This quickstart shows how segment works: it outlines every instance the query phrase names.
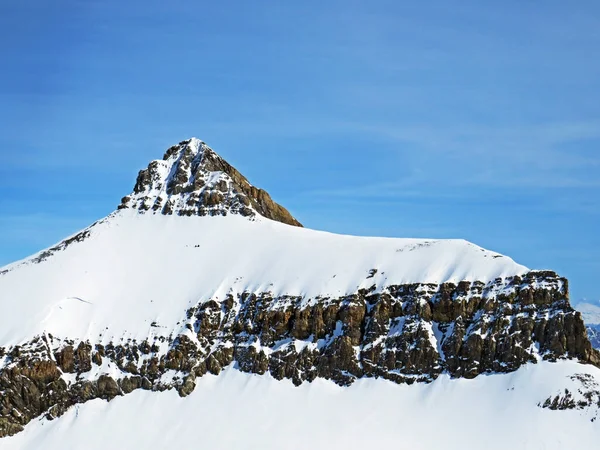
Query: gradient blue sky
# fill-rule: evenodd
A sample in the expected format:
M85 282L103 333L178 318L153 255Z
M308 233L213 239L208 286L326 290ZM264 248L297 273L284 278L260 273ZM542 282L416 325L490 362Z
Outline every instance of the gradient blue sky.
M351 234L423 237L460 237L505 254L532 268L551 268L570 278L573 299L600 297L600 149L600 3L593 1L353 1L143 1L57 0L52 2L23 0L0 5L0 264L8 263L50 245L112 211L121 197L131 191L138 170L162 155L167 146L194 135L202 139L310 227Z

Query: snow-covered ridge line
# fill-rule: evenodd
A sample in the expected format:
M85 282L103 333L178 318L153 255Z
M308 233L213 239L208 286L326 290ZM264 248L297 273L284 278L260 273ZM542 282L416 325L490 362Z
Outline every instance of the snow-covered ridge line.
M9 266L0 278L0 303L6 303L5 313L0 318L0 345L15 344L46 331L63 336L96 339L108 326L114 335L142 339L146 337L150 324L156 321L171 329L175 328L182 312L199 302L226 298L229 293L271 293L274 297L293 296L311 302L353 294L358 290L374 288L379 293L389 285L458 283L462 281L477 281L486 284L493 281L526 274L529 270L508 258L461 240L433 240L354 237L293 227L257 216L253 222L239 215L204 218L140 214L130 208L117 212L83 231L84 238L66 245L64 240L48 258L40 258L43 252L17 265Z
M97 225L107 221L117 213L113 213L103 219L99 220L82 230L71 235L59 242L51 246L41 250L34 254L25 258L10 263L0 268L0 276L4 275L22 265L38 264L49 258L56 253L67 249L70 245L81 242L90 236L93 228Z

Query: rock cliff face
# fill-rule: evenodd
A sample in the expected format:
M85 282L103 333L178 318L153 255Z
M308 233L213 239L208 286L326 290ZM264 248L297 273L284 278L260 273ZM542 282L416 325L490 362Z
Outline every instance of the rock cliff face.
M73 336L55 336L46 332L16 345L0 348L0 437L15 434L36 417L57 418L73 405L97 398L109 400L139 389L158 391L175 388L181 396L188 396L195 388L196 379L208 373L217 374L230 365L246 373L269 374L277 380L288 379L297 385L321 378L346 386L363 377L388 379L396 383L431 382L443 373L455 378L473 378L485 373L512 372L525 364L544 360L573 359L600 367L600 354L592 348L580 313L569 305L567 280L550 271L538 271L486 281L469 281L437 283L375 284L376 269L372 269L367 280L374 285L337 297L276 294L265 288L246 290L191 303L189 309L180 311L181 319L176 329L166 329L155 321L144 341L124 337L108 342L100 336L84 339ZM253 218L256 214L291 225L301 226L285 209L273 202L267 193L251 186L243 176L197 139L170 148L162 161L155 161L140 173L133 193L123 199L120 209L134 209L144 214L219 216L231 214ZM94 236L83 233L59 245L34 264L40 264ZM556 409L571 401L556 397L539 406Z
M183 397L194 391L196 378L208 373L217 374L232 363L241 371L259 374L269 373L276 379L290 379L297 385L321 377L346 386L363 377L380 377L399 383L430 382L445 372L454 377L472 378L484 373L514 371L527 362L573 358L585 363L600 365L600 355L591 346L580 314L569 306L567 281L552 272L530 272L526 276L497 280L491 283L419 284L389 286L381 291L363 290L341 298L319 298L312 302L289 296L274 297L269 293L244 293L220 302L213 300L193 306L181 317L185 332L156 337L142 342L118 342L102 345L88 341L59 340L50 335L37 337L23 345L1 350L5 365L0 374L0 436L17 433L31 420L41 415L51 418L59 417L72 405L96 398L108 399L140 389L159 391L175 388ZM108 368L112 375L101 373Z
M193 216L191 215L210 216L233 214L252 217L257 213L267 218L291 225L302 226L286 209L273 201L267 192L251 185L247 179L200 140L193 138L168 148L162 160L151 161L147 169L140 171L132 194L123 198L119 209L132 208L141 212L150 211L168 215Z

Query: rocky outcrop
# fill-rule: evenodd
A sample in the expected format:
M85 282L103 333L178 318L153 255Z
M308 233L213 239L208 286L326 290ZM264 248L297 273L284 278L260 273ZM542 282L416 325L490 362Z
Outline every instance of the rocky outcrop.
M244 176L206 145L197 139L189 139L169 148L161 160L152 161L147 168L139 172L133 193L123 198L119 209L133 208L141 212L153 212L166 215L193 216L213 216L235 214L253 218L257 214L264 217L294 226L302 226L285 208L273 201L267 192L250 184Z
M268 292L245 292L203 302L182 313L182 328L167 335L152 335L142 342L129 340L103 345L99 342L75 342L51 336L39 337L21 346L2 350L3 363L0 372L0 436L15 434L33 418L43 415L51 419L59 416L73 405L95 398L110 399L139 389L154 390L176 389L182 397L194 391L196 378L208 373L217 374L230 365L244 372L270 375L277 379L289 379L297 385L322 377L343 386L363 377L383 378L398 383L430 382L444 372L454 377L472 378L485 373L512 372L524 364L570 358L596 365L600 364L600 354L590 345L581 316L569 305L567 280L551 272L531 272L524 276L499 279L486 284L479 282L391 285L380 290L364 289L340 298L275 296ZM544 407L559 407L567 401L552 399Z
M574 387L570 389L566 388L555 395L548 397L544 402L539 404L538 406L545 409L555 410L577 410L587 412L590 417L592 422L595 422L600 414L600 386L593 376L586 374L577 374L569 377Z

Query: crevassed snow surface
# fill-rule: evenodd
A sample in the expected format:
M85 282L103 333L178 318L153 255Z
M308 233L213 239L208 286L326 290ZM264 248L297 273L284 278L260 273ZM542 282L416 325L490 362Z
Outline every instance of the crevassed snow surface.
M308 301L318 296L338 296L355 292L357 288L416 282L436 283L466 280L490 281L496 278L526 273L528 269L509 258L483 249L463 240L438 240L373 238L339 235L289 226L262 218L252 221L240 216L214 217L183 217L141 214L126 209L89 228L91 235L81 242L75 242L40 263L25 260L0 270L0 345L17 344L45 331L61 338L92 339L100 342L126 338L143 339L162 329L172 331L190 306L211 298L223 299L227 294L246 291L303 296ZM368 279L373 268L378 272Z
M173 391L161 393L138 391L111 401L96 400L71 408L62 418L50 422L42 418L29 424L24 432L0 442L2 450L60 450L150 449L154 450L187 448L228 449L343 449L347 450L382 449L428 450L435 449L522 449L533 450L596 449L600 438L600 426L591 420L598 411L555 411L539 408L537 404L566 388L576 389L569 377L577 373L589 373L600 379L600 369L567 361L525 366L513 374L481 376L473 380L440 378L430 384L399 385L383 380L363 379L345 388L320 379L295 387L289 381L277 381L269 376L256 376L229 369L217 377L208 374L198 380L198 386L189 397L182 399Z

